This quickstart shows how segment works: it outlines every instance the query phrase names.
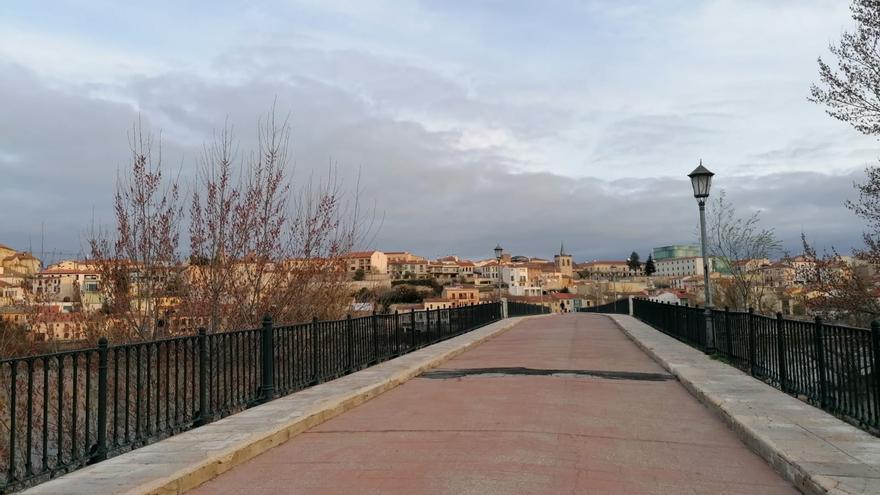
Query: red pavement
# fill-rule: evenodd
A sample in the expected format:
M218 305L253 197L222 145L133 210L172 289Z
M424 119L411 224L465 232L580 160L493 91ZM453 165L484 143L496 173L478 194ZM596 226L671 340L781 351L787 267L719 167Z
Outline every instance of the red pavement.
M753 494L798 493L675 381L614 380L587 376L476 375L447 379L417 378L323 424L197 488L195 494L506 494L510 493L583 494ZM570 314L525 321L500 336L448 362L439 369L514 367L666 373L619 331L609 319L600 315Z

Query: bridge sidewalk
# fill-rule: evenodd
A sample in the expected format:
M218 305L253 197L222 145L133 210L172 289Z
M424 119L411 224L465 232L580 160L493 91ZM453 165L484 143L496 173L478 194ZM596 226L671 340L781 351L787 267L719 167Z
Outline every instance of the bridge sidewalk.
M631 317L615 315L614 319L631 339L677 377L688 390L727 423L741 439L806 494L880 494L880 439L854 427L827 413L779 391L731 366L708 358L705 354L670 337Z
M737 439L736 435L632 342L605 315L569 314L524 321L510 330L422 375L318 426L198 487L193 494L334 493L416 494L569 493L706 493L751 494L796 493L795 489Z

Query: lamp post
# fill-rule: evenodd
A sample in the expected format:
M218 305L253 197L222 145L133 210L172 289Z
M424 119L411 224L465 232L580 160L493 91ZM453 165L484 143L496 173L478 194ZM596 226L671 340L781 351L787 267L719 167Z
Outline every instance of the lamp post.
M706 325L706 347L709 351L714 348L714 335L712 325L712 300L710 284L709 269L706 241L705 202L709 195L711 185L711 181L714 174L704 167L701 160L699 166L688 175L691 180L694 196L698 203L700 215L701 239L701 246L703 262L704 278L705 310L704 310Z
M502 275L501 264L503 249L498 243L494 249L495 256L497 263L497 281L496 285L499 304L501 301L501 285Z

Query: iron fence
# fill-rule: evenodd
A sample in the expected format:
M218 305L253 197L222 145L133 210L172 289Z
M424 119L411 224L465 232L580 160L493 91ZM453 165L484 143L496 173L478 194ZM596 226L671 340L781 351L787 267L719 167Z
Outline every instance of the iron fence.
M583 307L578 310L580 312L623 314L629 314L629 300L625 298L626 299L619 299L612 302L602 305L587 307Z
M714 349L707 349L705 310L699 308L666 304L643 300L634 300L634 316L663 332L699 349L716 352L733 365L787 393L797 396L872 433L880 433L880 323L874 321L869 329L827 324L817 317L812 321L786 319L779 312L773 317L757 314L751 311L712 310L712 323L715 341Z
M471 306L405 313L383 314L339 320L275 326L268 316L260 328L210 334L201 329L198 335L111 346L102 337L97 347L30 357L0 360L0 493L17 490L276 398L356 371L480 327L501 318L500 303L488 303Z
M512 317L521 316L545 314L549 314L551 311L549 307L543 305L512 301L508 301L507 306L508 316Z

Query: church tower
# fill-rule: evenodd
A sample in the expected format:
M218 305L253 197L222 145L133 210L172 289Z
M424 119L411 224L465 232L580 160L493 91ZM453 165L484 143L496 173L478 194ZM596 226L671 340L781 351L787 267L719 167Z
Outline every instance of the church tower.
M561 243L560 250L559 254L554 255L554 263L557 271L561 273L565 276L570 277L573 275L573 266L572 257L564 252L564 243Z

